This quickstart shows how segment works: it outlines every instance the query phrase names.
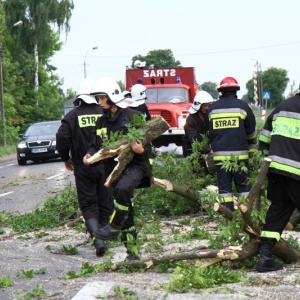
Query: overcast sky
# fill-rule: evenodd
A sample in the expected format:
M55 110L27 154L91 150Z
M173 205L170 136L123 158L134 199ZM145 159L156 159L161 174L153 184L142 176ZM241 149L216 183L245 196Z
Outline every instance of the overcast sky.
M263 72L271 67L281 68L287 70L290 81L286 93L291 90L291 85L295 82L294 90L299 86L300 80L300 0L294 0L152 0L74 0L74 9L70 24L71 30L66 38L65 34L61 33L61 39L64 43L61 51L57 52L51 62L57 69L57 75L64 80L63 89L71 88L76 92L79 84L84 78L84 60L86 64L87 77L96 79L103 76L109 76L124 82L126 65L131 65L132 57L139 54L146 55L150 50L171 49L176 60L186 67L195 67L198 84L208 81L219 83L223 77L232 76L236 78L241 86L240 97L246 92L246 82L253 77L254 64L257 60ZM97 45L98 50L90 50Z

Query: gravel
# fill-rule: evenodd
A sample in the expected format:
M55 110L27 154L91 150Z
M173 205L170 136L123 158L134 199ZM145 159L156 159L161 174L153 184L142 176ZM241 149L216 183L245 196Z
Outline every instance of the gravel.
M94 264L104 262L110 255L114 262L123 261L126 255L124 245L118 244L109 250L109 255L101 258L96 257L92 245L87 241L88 235L76 232L73 228L62 228L58 230L50 230L42 234L32 233L18 235L6 228L6 233L0 236L0 272L1 276L5 275L10 277L14 283L13 287L0 289L0 300L17 299L17 295L28 293L38 285L42 285L48 297L43 299L71 299L75 300L104 299L127 299L115 295L114 290L117 287L125 288L132 292L136 298L130 299L181 299L289 299L300 299L300 291L299 287L300 277L300 264L286 265L282 271L266 273L259 273L253 270L247 271L243 282L236 284L228 284L209 289L182 294L178 293L169 293L164 290L164 286L169 280L171 273L157 273L151 269L144 271L129 273L122 273L121 271L97 273L90 276L73 279L65 279L65 275L70 271L79 272L83 263ZM173 243L164 245L163 254L173 253L180 248L184 250L207 245L207 240L194 240L184 244ZM79 254L71 255L58 254L63 245L78 245ZM30 279L19 278L18 274L30 270L36 271L45 269L45 274L36 274ZM98 298L92 296L93 287L87 285L93 285L95 290L101 284L106 287L108 291L99 290ZM88 297L80 298L80 291L85 287L92 294ZM166 236L172 225L167 221L167 227L162 230ZM142 254L143 258L155 256L155 253L150 254L143 251ZM253 283L247 286L246 282ZM47 250L51 246L51 251Z

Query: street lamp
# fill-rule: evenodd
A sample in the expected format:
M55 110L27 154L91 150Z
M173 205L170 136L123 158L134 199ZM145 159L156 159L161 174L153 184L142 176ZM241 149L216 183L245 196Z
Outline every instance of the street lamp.
M3 87L3 77L2 66L3 50L1 44L0 46L0 92L1 110L1 118L2 136L2 144L5 148L6 146L6 135L5 108L4 104ZM15 23L11 28L18 26L20 26L24 23L21 21L19 21Z
M84 78L86 78L86 59L87 55L90 51L98 49L98 47L96 46L92 47L94 48L89 49L86 53L84 57Z

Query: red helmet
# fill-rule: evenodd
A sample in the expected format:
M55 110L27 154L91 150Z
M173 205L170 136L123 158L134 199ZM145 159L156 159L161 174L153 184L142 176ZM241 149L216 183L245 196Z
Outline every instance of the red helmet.
M235 91L240 90L240 86L238 84L237 80L235 78L231 77L225 77L220 83L220 84L217 90L220 91L226 90L230 90Z

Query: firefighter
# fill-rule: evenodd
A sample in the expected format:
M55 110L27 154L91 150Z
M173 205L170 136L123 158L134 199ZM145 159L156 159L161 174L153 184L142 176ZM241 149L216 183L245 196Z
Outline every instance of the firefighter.
M122 173L112 185L112 190L114 201L114 210L109 222L104 227L100 227L94 231L94 235L98 238L104 240L109 240L116 239L122 231L122 239L128 248L129 241L135 241L137 234L134 222L134 212L131 199L134 189L138 187L145 177L149 178L146 185L150 187L150 177L152 173L152 169L149 160L149 155L152 151L150 145L144 145L138 140L130 145L135 155L131 162L127 164ZM88 151L84 158L84 163L88 164L87 159L102 148L104 139L113 139L113 134L118 133L126 134L128 125L134 116L141 113L126 107L131 103L131 99L124 98L116 81L110 78L100 78L95 84L92 90L104 112L103 116L99 118L96 124L96 133L93 134L93 138ZM117 164L114 158L108 158L103 161L107 178ZM127 248L127 259L138 259L137 253L133 253L131 249Z
M151 116L147 107L145 103L146 98L147 100L146 93L146 89L147 89L144 85L140 84L136 84L132 86L131 91L131 96L133 101L130 105L131 108L145 114L146 118L147 121L151 120Z
M134 68L139 69L144 69L146 67L146 63L145 61L135 60L134 64Z
M83 164L82 159L87 151L91 136L94 130L96 121L103 113L102 108L98 105L94 96L89 95L91 86L95 81L91 79L87 78L81 83L79 94L73 102L77 107L67 113L62 120L61 125L56 135L56 147L64 163L67 170L74 172L77 192L78 202L84 218L87 230L93 238L92 233L98 228L99 224L106 224L113 209L112 200L108 190L104 185L103 169L101 165L91 168ZM94 237L93 242L97 256L103 256L107 248L104 242L100 239Z
M295 94L295 95L279 104L272 112L267 119L259 137L259 149L265 153L272 160L269 167L267 196L271 203L266 215L266 219L261 233L260 256L259 260L256 266L256 270L260 272L276 271L283 268L282 264L273 259L272 251L274 246L280 239L281 235L293 212L296 208L300 211L300 148L300 89Z
M195 95L193 103L189 109L190 114L187 118L184 127L185 134L183 137L183 152L184 158L192 154L192 143L195 141L201 142L202 138L201 134L205 134L208 130L207 122L205 117L208 109L213 100L212 96L206 91L200 91Z
M234 182L237 192L239 196L247 196L250 189L248 182L249 174L248 151L250 144L255 142L255 131L256 123L254 114L247 104L237 98L237 92L240 88L236 79L232 77L225 77L220 83L218 90L221 94L218 101L212 103L207 113L209 120L209 138L213 153L213 159L216 165L217 171L217 179L219 194L221 197L222 204L234 212L232 181ZM244 171L240 170L235 172L223 170L220 163L225 160L230 159L232 155L238 158L238 162L240 166L245 165L248 171Z

